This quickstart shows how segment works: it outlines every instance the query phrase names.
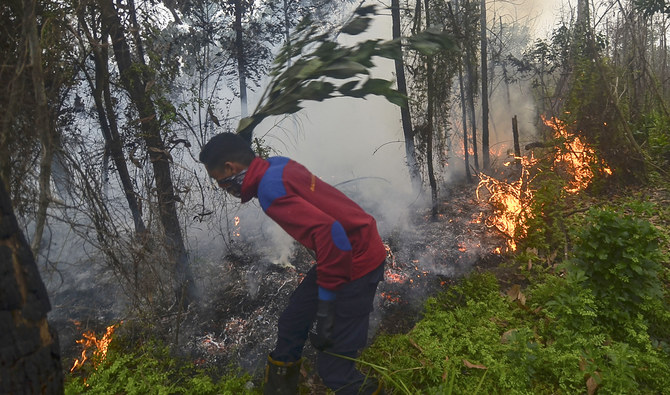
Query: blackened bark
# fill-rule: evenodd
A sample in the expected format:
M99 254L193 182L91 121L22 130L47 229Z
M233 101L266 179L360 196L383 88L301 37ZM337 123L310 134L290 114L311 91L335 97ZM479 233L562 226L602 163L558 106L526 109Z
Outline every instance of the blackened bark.
M418 193L421 191L421 179L419 166L416 157L416 152L410 111L408 106L401 108L401 117L404 139L405 137L405 147L406 157L410 178L414 191ZM401 36L399 0L392 0L391 4L392 22L392 35L393 39L400 39ZM404 95L407 95L406 80L404 69L404 61L402 57L394 60L396 73L397 87L399 92Z
M111 0L97 0L101 9L103 26L109 30L115 57L118 66L122 84L128 93L140 116L140 126L142 134L153 169L158 199L160 220L163 228L166 250L172 260L177 286L176 293L177 297L183 304L187 304L195 295L195 289L182 234L176 208L176 198L171 177L169 155L160 134L160 128L154 104L146 89L146 83L138 67L134 67L129 47L122 24Z
M0 182L0 394L63 394L63 377L57 333L48 324L46 316L51 308L46 290L40 276L32 254L24 236L20 230L12 209L10 197L3 182Z

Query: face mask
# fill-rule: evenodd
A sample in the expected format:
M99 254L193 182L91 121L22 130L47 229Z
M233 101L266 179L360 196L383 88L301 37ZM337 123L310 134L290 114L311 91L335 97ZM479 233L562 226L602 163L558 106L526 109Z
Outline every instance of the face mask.
M229 194L237 198L241 198L241 190L244 178L248 169L244 169L239 173L234 175L217 181L218 185L223 189Z

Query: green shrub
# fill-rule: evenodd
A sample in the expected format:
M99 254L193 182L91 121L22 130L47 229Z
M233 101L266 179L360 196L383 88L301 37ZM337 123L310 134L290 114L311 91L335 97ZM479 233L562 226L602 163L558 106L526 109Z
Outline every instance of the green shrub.
M122 350L117 347L111 347L105 359L95 368L85 365L85 371L69 375L66 379L65 394L125 394L129 395L160 394L196 394L201 395L234 394L249 394L260 393L256 390L247 388L247 383L251 380L250 376L235 371L215 382L205 371L171 356L167 347L157 342L148 342L140 346L134 351L128 351Z
M582 284L593 292L600 310L600 316L616 327L620 326L621 321L636 319L638 314L644 314L646 305L663 296L662 285L658 275L661 273L663 256L659 247L660 232L647 221L619 214L613 210L591 209L585 218L586 226L578 230L574 250L574 258L567 264L568 271L576 278L575 283Z

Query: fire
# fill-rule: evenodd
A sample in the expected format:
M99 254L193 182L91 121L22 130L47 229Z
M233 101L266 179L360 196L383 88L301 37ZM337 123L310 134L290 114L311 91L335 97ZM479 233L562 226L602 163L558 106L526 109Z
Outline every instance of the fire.
M107 326L105 334L98 340L94 331L89 331L82 334L82 339L76 341L76 343L83 344L83 348L80 359L75 359L74 363L70 370L71 373L76 369L81 368L86 360L87 360L91 350L93 349L93 363L95 368L105 359L110 342L111 343L113 334L116 329L121 323Z
M401 303L401 301L402 301L400 297L386 292L382 292L381 291L380 296L389 302L395 304Z
M516 250L515 236L519 235L523 236L527 230L525 223L525 219L530 218L531 214L528 208L528 202L532 201L533 193L529 186L531 180L529 168L537 162L532 155L530 159L526 157L516 158L520 160L522 165L522 171L518 180L512 183L501 181L482 173L480 175L480 181L477 187L476 192L478 200L481 200L480 192L481 188L485 188L489 194L488 202L494 207L494 213L485 220L486 225L490 227L496 227L499 231L508 236L508 246L512 251Z
M512 251L516 250L515 237L524 237L527 231L525 223L532 215L528 207L533 198L533 190L529 187L532 180L529 169L538 162L531 153L531 157L515 157L522 165L521 175L517 181L510 183L498 180L485 174L480 174L480 180L476 192L479 200L481 188L485 188L489 193L488 201L494 208L494 213L485 220L487 226L496 228L508 237L508 246ZM553 167L563 169L568 177L567 184L564 188L567 193L576 193L586 188L592 181L595 175L592 170L596 164L604 174L612 175L612 171L603 160L598 161L595 151L574 134L569 133L566 124L557 118L547 119L543 118L544 123L555 131L555 138L563 141L561 149L553 158Z
M596 154L593 149L583 142L581 138L568 132L567 125L559 119L555 118L547 119L543 118L544 123L555 131L555 138L564 140L562 152L558 152L554 160L554 165L565 169L570 178L567 185L564 189L569 193L576 193L588 187L594 177L592 166L598 163ZM600 167L602 172L611 175L613 171L601 160Z
M241 221L239 216L235 216L233 222L234 226L233 235L237 237L240 237L241 233L240 232L240 226L239 226Z

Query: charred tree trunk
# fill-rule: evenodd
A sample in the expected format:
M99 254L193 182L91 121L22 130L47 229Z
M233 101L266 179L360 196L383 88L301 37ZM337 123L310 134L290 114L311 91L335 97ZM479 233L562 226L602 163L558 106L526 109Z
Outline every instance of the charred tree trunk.
M138 68L134 66L123 26L111 0L98 0L102 15L103 24L110 34L116 61L118 66L122 84L128 93L140 116L140 127L152 166L155 180L159 207L159 215L164 234L164 238L167 252L172 261L177 285L177 299L186 305L194 297L195 291L187 254L176 209L176 197L171 177L169 155L160 134L160 128L154 104L146 89L146 82Z
M0 271L1 275L0 280L0 394L63 394L63 377L57 333L47 323L47 313L51 308L46 290L40 276L30 248L18 226L11 204L11 200L3 182L0 182Z
M484 169L488 169L490 165L489 142L489 123L488 118L489 114L488 89L488 57L487 53L486 14L486 0L481 0L481 7L480 11L481 15L480 23L481 31L481 63L482 113L482 145L483 167Z
M234 29L236 33L235 45L237 62L240 93L241 113L241 118L248 116L247 99L246 72L244 49L242 22L242 16L244 11L242 3L242 0L235 0L234 7L235 5L235 18Z
M47 209L51 198L51 169L54 153L53 125L50 121L50 111L48 106L44 74L42 64L42 51L37 28L37 17L35 12L36 0L24 0L24 33L28 47L33 88L36 105L35 114L35 124L41 144L38 205L35 230L31 245L32 255L36 256L39 251L46 222Z
M419 166L416 157L416 152L410 111L408 106L401 108L401 117L404 139L405 137L405 148L407 164L409 169L409 173L413 188L416 193L421 192L421 179ZM401 37L400 18L400 9L399 0L392 0L391 6L392 18L392 33L393 39L398 39ZM406 81L404 67L404 63L402 55L400 59L395 59L395 67L398 91L403 95L407 95Z
M429 181L431 190L432 211L432 216L435 218L438 214L438 207L437 184L434 172L433 159L434 108L433 77L433 63L431 58L429 55L426 62L427 76L427 112L426 116L427 120L426 141L426 152L427 158L426 158ZM430 16L430 7L429 0L425 0L425 6L426 26L429 27L431 19Z

